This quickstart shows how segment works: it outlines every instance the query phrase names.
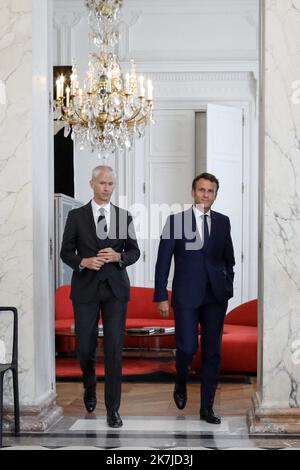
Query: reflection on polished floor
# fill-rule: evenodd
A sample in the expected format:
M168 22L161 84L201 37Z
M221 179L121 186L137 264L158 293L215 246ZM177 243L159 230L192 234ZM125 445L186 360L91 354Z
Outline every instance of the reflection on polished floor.
M254 437L249 437L245 417L256 389L255 379L250 379L248 383L223 383L219 385L216 401L216 410L223 418L221 426L213 426L198 420L199 402L199 384L189 384L189 403L183 412L179 412L172 400L173 384L143 383L124 383L123 388L123 399L121 413L125 426L119 430L113 430L107 427L103 399L103 383L98 383L98 405L95 414L86 415L82 402L82 386L78 383L62 383L57 385L58 397L58 404L64 407L65 417L46 433L23 435L17 439L6 435L4 442L7 450L20 448L63 449L140 449L184 450L213 449L273 449L284 450L300 448L300 438Z

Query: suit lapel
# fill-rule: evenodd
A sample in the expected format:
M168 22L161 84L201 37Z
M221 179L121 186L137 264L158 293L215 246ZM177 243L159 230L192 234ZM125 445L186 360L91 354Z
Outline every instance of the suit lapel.
M85 206L86 210L86 215L87 225L89 230L98 246L100 241L97 236L96 229L96 227L94 219L92 207L92 203L91 202Z
M216 213L215 212L211 210L211 228L209 240L208 246L207 250L209 250L212 245L213 247L214 239L216 238L217 230L217 226L218 222Z
M193 233L198 241L200 240L200 244L201 242L201 237L198 229L198 225L196 219L196 218L193 207L191 208L192 214L192 229Z

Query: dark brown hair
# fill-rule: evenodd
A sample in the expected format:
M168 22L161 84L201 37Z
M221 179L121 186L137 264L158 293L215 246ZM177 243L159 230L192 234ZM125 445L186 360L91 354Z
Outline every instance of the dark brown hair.
M213 175L209 173L202 173L201 175L197 176L194 180L192 186L192 188L195 192L197 182L201 179L207 180L213 183L216 183L217 187L217 193L218 191L220 186L219 184L219 180Z

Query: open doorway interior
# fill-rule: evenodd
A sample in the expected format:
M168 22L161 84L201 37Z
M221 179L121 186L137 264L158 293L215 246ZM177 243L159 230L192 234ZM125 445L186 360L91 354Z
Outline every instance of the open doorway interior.
M149 16L149 2L142 0L140 7L145 28L142 34L138 23L128 28L132 43L125 45L122 54L124 67L128 66L130 55L136 53L142 65L157 86L155 117L156 124L147 133L145 139L136 143L135 151L115 157L109 163L119 172L120 190L116 197L116 203L125 197L129 209L136 203L148 208L155 204L182 205L191 204L191 183L195 176L205 171L215 174L220 180L222 190L214 209L230 216L236 253L235 297L230 304L229 311L257 298L258 188L258 141L257 80L259 64L259 19L258 2L250 1L246 11L242 1L230 3L225 10L214 0L206 14L212 23L222 16L223 25L218 38L214 38L207 27L205 43L212 47L197 51L194 38L187 34L185 43L176 51L171 47L172 41L159 40L160 13L155 4ZM59 143L55 148L55 160L61 164L67 155L70 163L67 169L61 167L57 170L61 182L60 189L55 198L56 256L56 289L63 288L56 298L56 344L58 381L80 380L81 374L77 358L72 309L68 298L72 272L59 260L59 249L64 226L69 210L88 203L91 194L88 187L91 171L100 161L95 156L72 147L62 148ZM147 337L128 335L125 344L124 375L130 377L153 377L172 382L175 373L174 362L175 340L172 319L167 326L171 330L164 336ZM55 28L54 33L55 55L53 64L69 66L73 58L77 58L81 76L85 72L89 49L87 25L83 7L76 0L68 2L54 1ZM141 297L149 300L149 310L144 314L150 326L155 327L159 319L152 302L155 264L159 239L151 239L153 220L148 212L148 235L140 241L142 255L139 266L130 271L134 299L129 308L129 324L139 326L138 302ZM229 343L225 347L224 375L229 374L246 381L256 372L256 344L251 342L251 360L247 362L237 352L232 358L230 338L243 344L242 327L249 327L255 337L255 303L251 303L248 323L230 325L226 333ZM169 14L170 33L176 44L176 22L182 6L174 0L174 15ZM162 49L153 49L153 37L151 33L151 18L157 18L157 40ZM99 377L103 378L104 372L102 347L103 337L99 331ZM199 381L200 352L192 369L192 380ZM64 19L72 11L73 21L66 34ZM124 19L129 20L131 14L124 1ZM192 21L193 12L188 9L186 22ZM200 21L203 6L198 3ZM227 15L231 7L235 16ZM161 226L169 214L165 212ZM233 44L241 45L239 52ZM196 43L203 44L202 37ZM169 282L170 288L172 279L172 270Z

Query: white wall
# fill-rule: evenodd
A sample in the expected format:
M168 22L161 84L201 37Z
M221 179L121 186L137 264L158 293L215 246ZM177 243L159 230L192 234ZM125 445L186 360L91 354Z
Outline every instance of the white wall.
M257 65L259 48L258 31L258 8L259 0L184 0L124 0L122 33L120 49L120 59L127 62L133 56L138 63L145 64L152 70L159 64L167 70L178 68L182 70L188 70L214 66L213 63L219 62L218 70L225 69L248 70L249 61ZM90 48L87 41L88 31L86 10L83 0L54 0L55 7L54 22L55 29L54 48L54 65L63 65L70 64L73 57L77 56L80 70L84 70L87 64L87 53Z

